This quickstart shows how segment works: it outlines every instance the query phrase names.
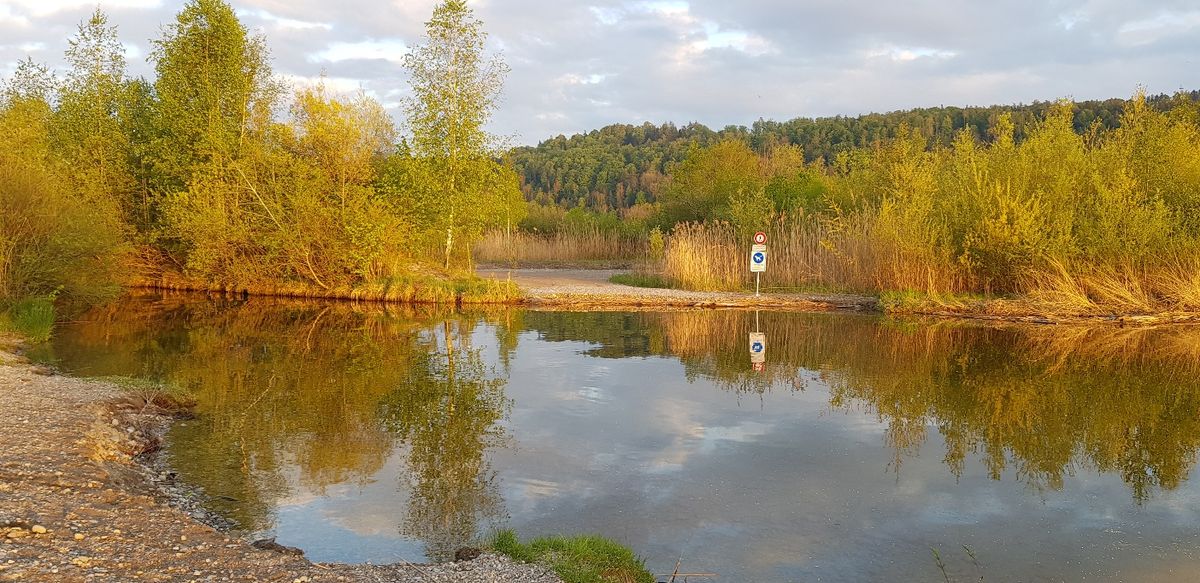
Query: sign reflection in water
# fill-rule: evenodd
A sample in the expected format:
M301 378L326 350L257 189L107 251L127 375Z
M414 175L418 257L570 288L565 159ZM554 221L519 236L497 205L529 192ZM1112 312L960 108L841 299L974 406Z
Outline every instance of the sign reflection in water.
M173 430L169 453L183 480L205 487L219 510L249 530L274 532L319 560L446 559L458 546L499 526L513 526L523 535L598 531L632 545L656 569L669 571L679 553L691 558L689 569L720 572L723 580L840 580L941 578L927 549L940 548L952 571L970 579L1044 577L1165 579L1198 568L1200 490L1188 483L1200 442L1200 329L1153 330L993 327L841 315L763 313L761 329L771 331L771 363L754 373L740 330L754 329L754 313L554 313L505 310L472 313L254 300L244 304L176 297L134 300L92 313L58 333L52 349L64 367L80 374L146 376L195 395L201 416ZM972 548L980 563L952 551L964 545Z

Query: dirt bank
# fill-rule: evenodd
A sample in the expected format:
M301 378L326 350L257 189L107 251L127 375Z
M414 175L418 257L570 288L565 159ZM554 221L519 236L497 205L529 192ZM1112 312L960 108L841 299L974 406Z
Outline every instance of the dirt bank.
M6 429L0 443L0 581L360 581L393 582L470 581L558 582L558 578L541 567L517 564L488 554L472 561L443 565L400 564L385 566L312 564L302 557L254 548L247 542L203 524L185 509L169 504L168 475L160 475L136 457L156 448L169 420L154 403L105 383L61 377L18 356L19 346L10 338L0 338L0 427Z
M633 308L770 308L797 311L836 311L840 310L867 311L878 309L878 300L872 297L847 294L787 294L765 293L757 297L752 294L727 292L709 292L631 287L610 282L609 278L623 271L613 270L546 269L510 269L490 268L477 270L478 275L485 278L510 279L522 289L530 307L573 308L584 308L592 310L621 310Z

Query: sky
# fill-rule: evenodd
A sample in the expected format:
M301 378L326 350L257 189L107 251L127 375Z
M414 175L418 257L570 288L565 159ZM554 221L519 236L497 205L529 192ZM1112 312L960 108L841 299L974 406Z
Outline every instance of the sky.
M751 124L756 120L857 114L943 105L993 105L1062 98L1093 99L1131 96L1140 86L1155 94L1200 87L1200 3L1195 0L878 0L469 0L489 34L489 50L499 52L512 69L490 129L515 144L531 144L557 135L583 132L614 123L700 122L715 128ZM363 90L383 103L399 119L408 88L401 60L408 47L423 43L423 29L436 0L231 0L244 25L267 36L277 75L299 86L326 75L328 86L347 92ZM0 75L7 76L26 55L57 68L75 27L98 6L94 0L0 0ZM177 0L112 0L99 3L125 42L130 74L151 76L148 48L183 5Z

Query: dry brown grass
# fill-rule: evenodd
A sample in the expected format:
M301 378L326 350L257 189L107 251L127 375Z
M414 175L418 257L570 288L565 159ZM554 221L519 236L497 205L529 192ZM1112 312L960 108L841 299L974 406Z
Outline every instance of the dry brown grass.
M1109 314L1148 314L1171 311L1200 311L1200 258L1176 256L1150 264L1136 265L1127 263L1109 264L1070 264L1060 261L1050 261L1046 269L1030 271L1022 283L1022 288L1030 304L1041 311L1049 313L1086 315Z
M1200 311L1200 254L1183 252L1146 262L1097 262L1050 260L1028 270L1011 288L1012 295L998 298L990 294L988 286L960 262L893 237L882 236L873 222L852 217L841 222L777 222L768 229L770 255L762 287L771 291L822 290L876 294L883 296L888 309L901 312L983 314L1001 317L1051 316L1060 317L1129 316ZM669 235L660 275L682 288L702 290L751 290L754 281L748 266L749 238L726 223L682 224Z
M931 295L948 295L967 291L970 279L949 261L933 256L929 250L906 248L877 235L869 221L853 219L834 225L810 221L777 221L767 229L769 255L767 272L763 277L764 288L773 290L822 289L874 293L890 290L918 290ZM730 225L725 223L681 224L671 233L662 265L662 274L688 289L715 290L746 289L753 285L753 276L748 272L750 238L740 234Z
M503 231L488 232L475 247L475 258L482 263L490 263L524 265L558 265L608 263L630 264L644 258L647 253L646 237L604 231L595 229L582 232L562 232L549 235L539 235L522 232L507 233Z

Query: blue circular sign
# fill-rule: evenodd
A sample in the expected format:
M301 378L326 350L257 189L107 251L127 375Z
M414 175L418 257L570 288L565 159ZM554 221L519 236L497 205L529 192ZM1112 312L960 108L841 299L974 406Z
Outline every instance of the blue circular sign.
M753 254L753 261L756 263L765 263L765 254L761 252L758 252Z
M752 346L752 351L756 353L762 352L764 348L762 343L758 342L754 342Z

